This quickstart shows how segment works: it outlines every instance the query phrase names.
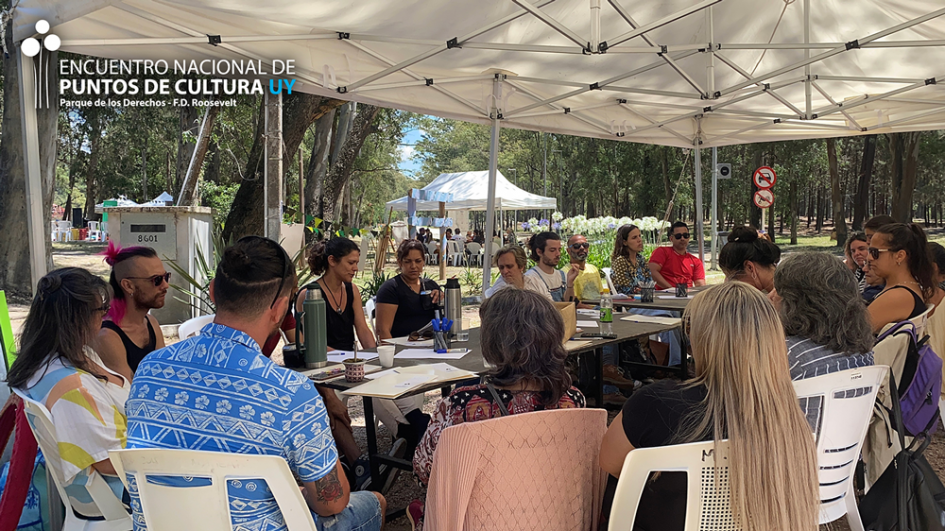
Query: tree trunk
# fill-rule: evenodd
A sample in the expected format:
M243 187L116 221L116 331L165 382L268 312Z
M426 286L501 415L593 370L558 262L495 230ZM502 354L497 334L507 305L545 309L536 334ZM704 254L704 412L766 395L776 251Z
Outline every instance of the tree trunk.
M760 189L754 185L754 180L752 177L749 195L749 225L756 228L765 229L759 225L761 225L761 209L754 204L754 193ZM754 168L752 168L752 174L755 169L761 167L764 163L764 150L759 146L755 146L755 159Z
M208 149L211 135L219 108L215 106L208 106L200 125L200 129L193 153L177 202L177 206L197 206L197 192L199 178Z
M896 221L904 223L911 223L913 218L913 195L915 190L921 132L910 132L908 133L892 133L887 135L890 145L892 180L892 216Z
M660 146L661 156L661 165L665 199L668 206L672 198L672 189L668 166L668 152L671 148L667 146ZM661 210L665 211L665 207Z
M863 153L853 207L853 215L852 226L854 231L862 230L862 226L867 216L867 212L869 199L869 189L872 176L875 155L876 139L876 135L869 135L864 137L863 148Z
M89 160L86 170L86 202L84 210L84 219L89 220L94 219L95 211L94 213L96 190L95 191L97 167L101 152L100 146L102 138L103 119L100 112L94 112L91 114L92 122L89 141L90 145Z
M223 233L224 241L234 240L246 235L263 233L263 211L262 207L263 195L263 174L264 106L260 100L260 108L254 140L246 166L242 173L242 180L227 218ZM298 148L308 127L319 118L345 102L299 92L283 96L283 144L286 153L294 153Z
M816 214L815 229L819 234L823 228L824 214L824 210L823 191L821 186L818 186L816 194Z
M836 147L836 139L832 138L826 139L829 172L831 182L833 218L837 244L838 247L843 247L847 237L847 229L844 211L843 193L841 189Z
M3 62L3 110L0 140L0 234L0 289L4 290L9 298L16 300L27 300L32 296L33 284L31 276L29 240L27 219L26 180L24 164L23 135L21 124L21 103L18 86L18 71L16 58L12 55L21 51L13 45L12 16L5 29L5 45L11 56ZM52 269L51 246L48 222L51 209L57 156L59 102L58 98L50 97L50 108L37 110L41 183L42 197L33 199L41 201L43 226L35 229L46 235L44 259L48 269ZM58 52L43 52L43 66L50 87L58 87Z
M199 126L199 116L196 108L190 105L180 106L179 117L179 128L176 170L173 183L169 186L172 194L177 193L183 183L193 152L195 145L188 137L191 136L196 137Z
M333 220L335 216L335 206L341 193L349 178L353 169L353 164L365 140L372 129L372 123L379 110L377 106L367 105L361 105L357 114L354 118L351 131L333 162L325 180L322 197L320 217L326 220Z
M797 183L793 178L790 185L789 197L791 218L790 223L790 242L792 245L796 245L798 241L798 202Z
M219 145L215 140L211 139L208 148L208 155L210 158L204 176L204 180L220 184L221 180L220 173L221 163L220 150Z
M328 168L328 158L332 126L337 112L333 109L322 116L315 122L314 144L305 175L305 212L309 215L317 217L320 210L320 202L325 178Z
M142 173L141 182L141 192L143 201L145 202L149 201L148 192L147 158L147 139L145 139L145 144L141 150L141 169Z

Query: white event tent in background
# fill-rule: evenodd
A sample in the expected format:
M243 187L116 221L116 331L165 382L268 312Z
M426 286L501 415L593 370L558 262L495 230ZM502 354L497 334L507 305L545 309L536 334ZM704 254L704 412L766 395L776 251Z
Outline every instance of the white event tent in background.
M447 206L448 210L486 211L489 199L487 192L489 177L489 171L473 171L456 173L442 173L421 190L452 194L452 199ZM530 193L512 184L501 172L496 172L495 207L504 210L524 210L557 209L556 198L546 197ZM417 200L416 211L437 211L439 203L434 201L423 201ZM408 202L406 196L386 203L386 207L401 211L406 211Z
M14 41L33 36L35 22L47 19L65 51L116 59L177 59L296 60L295 90L492 125L489 196L494 199L499 126L696 148L696 207L701 211L700 147L756 142L945 128L945 15L942 0L535 0L401 0L273 0L261 3L255 0L20 0L14 15ZM23 85L29 193L39 195L38 152L31 85ZM42 247L45 226L38 207L30 219L37 256ZM493 226L494 201L487 210L487 226ZM34 276L43 266L43 259L35 259Z

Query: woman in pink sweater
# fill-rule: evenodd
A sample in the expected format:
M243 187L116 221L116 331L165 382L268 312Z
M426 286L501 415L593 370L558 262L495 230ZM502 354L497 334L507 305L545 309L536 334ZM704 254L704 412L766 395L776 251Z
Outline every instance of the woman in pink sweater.
M559 311L544 297L531 291L509 288L498 292L485 302L479 311L482 319L480 342L483 357L492 367L481 384L456 388L451 394L438 403L429 426L416 450L413 462L415 474L424 486L429 482L435 448L444 429L457 424L489 419L507 415L552 409L585 407L585 399L581 392L571 385L571 378L565 366L567 354L560 339L564 324ZM408 509L408 515L415 524L422 514L422 504L414 501Z

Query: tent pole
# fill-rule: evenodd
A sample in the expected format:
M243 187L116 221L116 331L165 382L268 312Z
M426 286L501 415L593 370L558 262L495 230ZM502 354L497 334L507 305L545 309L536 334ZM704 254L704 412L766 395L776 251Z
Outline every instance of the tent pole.
M46 250L45 248L47 235L44 219L48 216L43 207L42 179L40 163L37 106L33 68L34 59L25 57L18 48L15 52L18 69L18 74L22 132L23 136L24 168L27 213L28 243L30 254L30 270L33 291L47 271ZM41 64L37 67L43 69Z
M484 295L491 283L491 263L493 247L493 239L488 232L494 230L495 225L497 162L499 146L500 120L502 116L502 111L500 107L501 99L502 82L505 76L501 74L495 74L493 85L492 108L490 115L492 122L490 147L489 170L488 189L486 215L485 250L483 269L482 290Z
M812 115L812 98L811 81L810 77L811 73L810 64L805 65L805 75L807 79L805 83L805 119L811 119ZM810 0L804 0L803 8L804 18L804 44L810 43ZM811 55L811 48L805 48L805 60L809 60Z
M702 173L701 160L701 155L699 146L701 139L697 138L695 142L695 156L694 160L695 170L695 210L694 214L695 222L695 229L698 239L699 259L704 262L704 244L703 221Z
M710 228L711 242L711 265L710 269L713 271L717 270L717 253L719 249L718 243L718 225L717 221L718 195L718 169L717 147L712 147L712 165L711 169L712 173L711 208L711 224Z
M441 251L441 258L439 261L439 280L446 280L446 262L444 259L445 253ZM441 201L438 206L438 214L441 219L446 219L446 203ZM439 230L439 239L442 241L445 234L445 230L441 222Z

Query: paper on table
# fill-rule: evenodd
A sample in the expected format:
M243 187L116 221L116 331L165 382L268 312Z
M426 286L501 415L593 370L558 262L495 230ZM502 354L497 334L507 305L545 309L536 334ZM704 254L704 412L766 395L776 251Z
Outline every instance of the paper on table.
M599 326L597 321L585 321L581 320L583 321L577 321L576 323L577 327L582 328L598 328Z
M444 382L477 377L476 373L457 368L446 363L437 363L433 364L413 366L409 367L403 367L396 369L403 374L432 374L436 377L430 382Z
M395 355L396 359L460 359L469 353L469 349L462 348L450 349L445 353L437 353L432 349L405 349Z
M569 351L581 348L591 343L591 341L584 341L570 340L565 343L565 349Z
M392 374L396 373L398 369L396 368L391 368L384 370L380 371L370 374L365 374L365 378L372 380L376 379Z
M341 393L347 395L368 396L384 398L396 398L408 392L412 389L422 385L429 381L434 379L434 375L418 374L401 374L396 372L380 378L371 380L358 386L348 389Z
M628 295L619 293L612 296L613 300L624 300L631 299L632 297Z
M661 295L656 298L663 299L693 299L695 295L689 295L685 297L677 297L674 295Z
M406 337L390 338L382 340L384 342L388 344L399 345L410 347L420 347L425 348L434 346L434 342L433 339L416 341L409 341L408 337L404 336Z
M328 352L328 363L340 363L347 359L353 358L354 354L353 351L343 351L336 350ZM358 358L369 361L377 358L378 354L371 352L358 352Z
M649 323L662 324L674 326L679 326L681 323L681 319L677 318L661 316L653 316L632 314L621 318L624 321L644 323Z

